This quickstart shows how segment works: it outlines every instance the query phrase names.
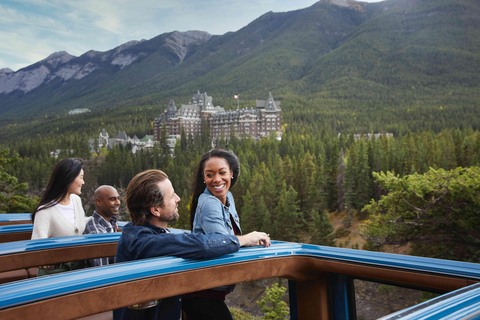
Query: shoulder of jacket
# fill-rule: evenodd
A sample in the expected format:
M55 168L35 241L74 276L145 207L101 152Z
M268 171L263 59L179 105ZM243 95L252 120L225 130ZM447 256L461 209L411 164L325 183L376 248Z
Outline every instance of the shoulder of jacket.
M71 194L71 198L75 201L81 201L81 199L78 195L74 194Z
M35 215L35 221L34 225L39 221L41 220L37 218L41 218L42 221L46 221L49 220L52 215L52 212L49 210L50 208L46 209L45 209L38 211Z
M202 194L200 198L199 197L199 202L197 206L201 211L201 209L206 202L214 201L214 203L218 203L217 202L221 204L220 200L216 197L212 195L208 195ZM204 199L201 199L202 195L205 195Z
M51 215L56 213L61 214L61 212L54 206L49 207L44 209L42 209L36 213L36 217L40 215L41 216L48 216L50 217ZM42 205L41 209L43 207Z

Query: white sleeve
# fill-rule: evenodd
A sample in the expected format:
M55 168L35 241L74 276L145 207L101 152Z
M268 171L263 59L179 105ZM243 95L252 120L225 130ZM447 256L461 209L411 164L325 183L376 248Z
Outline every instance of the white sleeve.
M33 230L31 239L38 239L49 238L50 230L50 219L51 215L48 214L48 209L44 209L36 213L35 218L33 225Z

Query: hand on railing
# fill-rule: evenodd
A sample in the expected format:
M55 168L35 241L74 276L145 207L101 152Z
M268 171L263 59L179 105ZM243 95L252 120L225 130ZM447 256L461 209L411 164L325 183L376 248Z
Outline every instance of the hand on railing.
M246 246L252 246L261 245L265 247L269 247L271 244L269 234L262 232L253 231L253 232L247 234L242 236L236 236L239 240L240 244L241 247Z

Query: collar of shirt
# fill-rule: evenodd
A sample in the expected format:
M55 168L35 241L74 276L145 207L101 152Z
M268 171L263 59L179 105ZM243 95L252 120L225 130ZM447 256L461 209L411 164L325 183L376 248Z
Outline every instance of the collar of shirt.
M106 229L112 229L114 232L116 228L116 221L117 221L116 217L112 217L110 221L111 222L106 221L104 217L99 214L95 211L94 211L92 216L95 222L100 225L104 227Z

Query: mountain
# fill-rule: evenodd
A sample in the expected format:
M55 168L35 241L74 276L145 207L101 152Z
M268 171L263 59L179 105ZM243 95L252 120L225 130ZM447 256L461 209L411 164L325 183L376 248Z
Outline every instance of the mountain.
M31 109L35 110L36 106L42 106L40 112L48 112L55 111L57 105L64 106L72 103L71 99L75 100L96 91L103 90L113 83L126 79L132 83L137 83L163 72L182 62L187 54L192 48L208 41L212 36L206 32L192 31L182 33L176 31L161 35L150 40L131 41L106 52L89 51L78 58L63 51L54 53L45 59L32 65L13 73L11 72L0 73L0 99L4 99L0 112L11 112L16 113ZM141 65L144 60L148 61L152 56L156 56L155 63L142 70L136 70L134 78L129 79L121 71L132 64ZM49 104L46 109L43 104Z
M74 57L65 52L56 53L44 60L16 72L0 71L0 113L12 120L29 113L33 117L44 114L62 114L73 108L88 108L92 110L120 110L126 106L156 105L166 107L169 98L186 98L198 90L207 91L221 104L234 94L240 93L243 100L255 100L270 91L282 99L301 100L309 106L301 112L316 114L319 110L336 122L352 121L352 114L363 113L363 126L368 130L386 129L368 123L386 123L379 116L379 110L391 110L385 116L394 124L407 112L416 111L408 117L420 122L441 107L453 113L462 107L458 123L479 118L476 113L480 80L480 2L471 0L388 0L378 3L365 3L348 0L322 0L307 8L290 12L266 13L238 31L215 36L199 31L165 33L149 40L133 41L106 52L90 51L79 57ZM288 121L313 119L296 110L295 117L286 114ZM449 114L439 115L443 122L451 118ZM310 105L322 105L314 111ZM469 122L474 128L478 124Z
M2 68L4 69L0 69L0 75L4 75L9 74L14 72L14 71L8 68Z
M72 57L66 53L56 53L46 59L12 74L0 76L0 97L3 101L0 113L17 114L26 110L33 113L44 113L62 111L76 107L93 107L97 104L117 102L184 87L188 94L200 87L213 88L231 92L236 89L244 93L257 87L260 94L265 95L265 85L260 83L267 81L270 88L280 87L302 76L315 57L334 50L345 36L351 32L369 16L364 9L376 7L351 1L349 6L340 6L324 0L309 8L285 13L268 12L237 32L214 37L206 33L197 31L182 33L176 32L164 34L147 41L131 42L104 53L90 51L79 57ZM245 87L245 76L260 72L256 78ZM51 60L58 62L52 65Z
M335 52L322 56L316 61L314 70L301 81L308 83L321 83L324 90L326 86L331 86L340 79L349 79L348 84L373 82L384 90L410 89L414 87L426 90L432 89L436 90L446 87L454 88L477 87L480 82L480 18L480 3L476 1L457 1L443 0L431 1L406 0L402 1L385 1L371 18L367 20L346 37L343 43Z

